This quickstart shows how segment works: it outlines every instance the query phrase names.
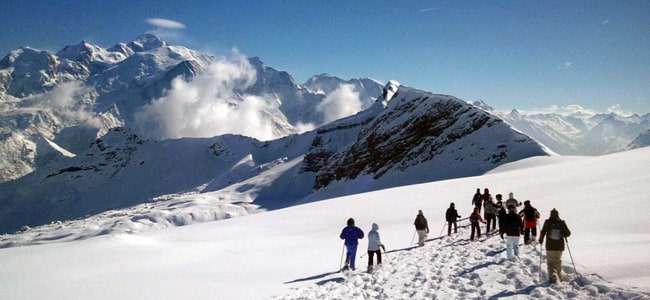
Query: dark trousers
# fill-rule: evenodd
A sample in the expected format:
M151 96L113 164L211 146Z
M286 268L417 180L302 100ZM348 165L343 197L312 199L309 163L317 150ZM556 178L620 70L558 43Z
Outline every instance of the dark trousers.
M479 222L475 222L477 223L471 223L471 235L470 239L473 240L475 235L475 231L477 234L477 238L480 238L481 236L481 232L479 224Z
M530 236L532 232L532 236L537 236L537 228L535 227L526 227L524 231L524 242L525 244L529 244L531 240Z
M491 228L493 229L491 230L496 230L496 214L492 213L488 213L486 217L487 226L486 229L486 234L489 233Z
M375 253L377 256L377 264L382 264L382 260L381 251L379 250L372 251L368 250L368 264L369 266L373 265L373 257Z
M448 235L451 235L452 226L453 224L454 229L454 233L457 233L457 221L455 220L453 221L448 221Z

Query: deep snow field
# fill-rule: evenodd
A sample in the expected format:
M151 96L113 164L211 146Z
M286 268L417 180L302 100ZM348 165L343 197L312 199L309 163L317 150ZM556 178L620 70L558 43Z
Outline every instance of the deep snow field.
M78 221L58 223L29 230L22 234L2 236L5 249L0 249L0 299L373 299L516 299L520 298L565 299L650 299L650 223L647 190L650 185L650 148L639 149L600 157L535 157L503 166L485 175L396 188L315 202L274 211L247 214L256 210L220 202L218 194L172 195L157 203L102 214ZM492 195L513 192L519 201L530 200L545 220L552 208L556 208L571 230L568 249L563 255L563 270L568 279L556 285L548 286L545 261L540 265L540 246L522 245L520 259L514 262L505 260L505 243L496 235L485 235L478 241L470 242L467 220L460 222L459 234L451 237L442 236L445 210L454 201L463 218L470 214L472 196L476 189L490 188ZM358 269L351 274L339 273L343 246L338 236L350 216L367 234L373 222L379 224L382 241L386 246L383 266L370 273L365 273L367 239L361 240L357 260ZM413 221L418 209L422 209L430 224L431 233L424 247L413 246ZM157 221L166 220L174 207L182 209L184 215L195 209L194 216L170 225L193 224L177 228ZM216 214L220 205L227 220L200 223L204 209Z

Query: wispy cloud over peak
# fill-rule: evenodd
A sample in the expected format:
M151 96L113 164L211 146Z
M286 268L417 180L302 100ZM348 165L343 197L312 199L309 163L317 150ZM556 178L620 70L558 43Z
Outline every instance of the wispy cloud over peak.
M158 18L148 18L150 19L146 19L147 23L156 27L166 29L183 29L187 28L187 26L180 22L168 19Z

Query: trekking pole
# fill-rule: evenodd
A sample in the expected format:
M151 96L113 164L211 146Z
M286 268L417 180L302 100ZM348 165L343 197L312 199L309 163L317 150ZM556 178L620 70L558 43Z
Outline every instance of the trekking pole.
M343 262L344 255L345 251L345 245L344 243L342 250L341 258L340 263L339 271L342 270Z
M439 235L439 237L442 237L444 230L446 224L447 226L447 224L446 220L443 224L441 231Z
M415 230L412 237L411 243L408 245L411 246L414 244L415 237L417 232L417 230Z
M569 253L572 262L573 268L574 266L574 271L577 276L581 276L580 275L577 271L577 269L574 262L571 251L569 245L568 240L565 236L564 238L566 243L567 249Z
M539 281L541 284L542 280L542 264L543 247L542 243L539 243L540 247L539 254ZM539 224L537 224L537 233L541 235L541 231L539 229ZM539 242L539 239L538 241L535 242Z

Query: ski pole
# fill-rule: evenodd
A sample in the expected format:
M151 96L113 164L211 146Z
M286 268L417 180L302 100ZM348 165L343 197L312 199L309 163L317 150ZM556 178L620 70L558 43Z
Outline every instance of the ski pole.
M416 236L417 230L415 230L413 235L412 238L411 242L409 246L413 245L414 244L415 236Z
M577 271L572 255L569 245L568 240L565 236L564 238L566 243L567 249L569 253L572 262L573 268L574 266L574 271L576 274L576 275L580 276L580 275Z

